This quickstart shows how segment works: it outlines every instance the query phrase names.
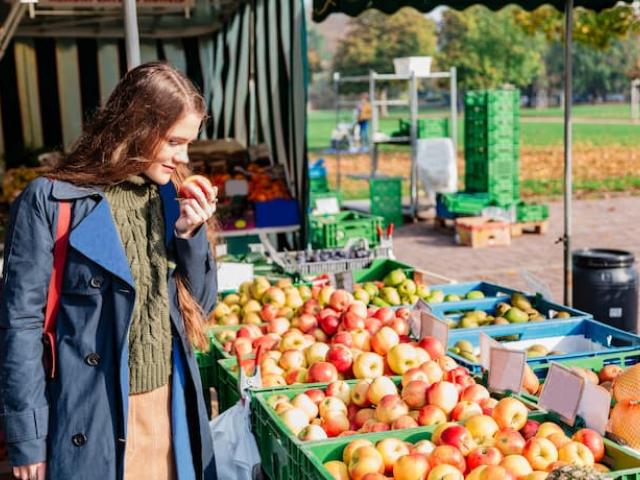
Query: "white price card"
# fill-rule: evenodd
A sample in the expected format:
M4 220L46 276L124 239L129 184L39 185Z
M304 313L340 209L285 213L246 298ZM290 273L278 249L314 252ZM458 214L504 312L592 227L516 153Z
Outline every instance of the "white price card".
M576 415L577 415L582 398L585 385L585 379L576 372L562 365L552 362L547 375L538 403L541 408L557 413L564 422L571 426L575 424Z
M523 386L526 360L526 353L522 351L517 351L499 347L494 347L490 349L490 357L488 383L489 389L496 392L505 392L510 391L516 393L521 391Z
M440 341L446 350L448 344L449 327L447 323L433 315L431 312L421 311L420 314L420 339L429 336L433 337Z
M492 348L504 348L501 343L495 340L489 336L484 333L480 333L479 339L480 347L480 363L483 369L489 370L490 366L490 354Z
M410 329L411 333L414 338L420 338L421 332L421 324L420 311L426 311L431 312L432 310L430 306L425 302L421 299L418 299L412 308L411 313L409 319Z
M585 382L585 386L583 392L581 401L577 412L579 416L583 418L588 428L592 429L604 436L608 420L611 403L611 394L604 388L589 382Z

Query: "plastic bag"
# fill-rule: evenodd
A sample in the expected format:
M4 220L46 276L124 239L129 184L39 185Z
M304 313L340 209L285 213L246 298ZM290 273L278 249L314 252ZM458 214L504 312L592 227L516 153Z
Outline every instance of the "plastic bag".
M453 142L448 138L440 138L438 139L426 139L418 140L417 145L417 165L418 175L424 189L427 194L431 204L435 204L435 193L455 192L458 190L457 186L458 176L455 152Z
M254 465L261 463L255 438L250 428L250 418L249 401L236 403L237 404L214 419L210 423L210 431L212 435L218 479L223 480L251 480Z

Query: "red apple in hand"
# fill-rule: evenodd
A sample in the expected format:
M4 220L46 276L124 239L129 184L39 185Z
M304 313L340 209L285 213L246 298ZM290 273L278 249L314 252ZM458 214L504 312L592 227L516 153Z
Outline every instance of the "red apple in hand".
M193 175L186 178L183 182L179 189L178 193L178 197L182 199L186 199L197 198L194 189L199 189L206 198L208 193L206 193L208 189L213 189L211 182L205 177L201 175Z

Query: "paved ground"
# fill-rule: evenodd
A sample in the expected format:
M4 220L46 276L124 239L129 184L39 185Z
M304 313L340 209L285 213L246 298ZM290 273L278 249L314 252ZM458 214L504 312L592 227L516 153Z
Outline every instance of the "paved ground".
M476 249L454 245L452 232L444 232L434 229L432 221L404 226L395 232L394 251L398 259L428 270L460 281L482 279L530 291L530 286L523 277L524 272L528 272L548 284L555 300L563 300L563 248L561 243L556 243L563 233L563 204L559 202L550 204L550 227L547 235L528 235L513 239L511 246ZM592 247L624 249L634 253L640 260L640 197L621 197L597 200L574 200L573 248Z

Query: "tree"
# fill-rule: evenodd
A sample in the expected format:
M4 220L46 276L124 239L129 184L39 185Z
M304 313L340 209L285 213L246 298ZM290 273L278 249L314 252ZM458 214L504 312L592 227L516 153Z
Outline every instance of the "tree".
M614 8L598 12L579 8L575 10L574 15L573 35L576 42L596 49L605 50L617 40L622 40L630 34L640 31L640 17L632 5L621 5ZM562 41L564 29L564 20L563 13L549 6L543 6L531 12L520 10L514 12L515 21L523 30L531 35L543 33L549 41Z
M640 49L637 36L630 36L624 40L614 39L606 50L600 50L582 43L575 44L572 54L574 67L573 72L573 83L574 95L578 98L594 101L603 100L608 93L625 93L629 87L629 79L633 77L634 69L640 57ZM549 75L549 86L558 90L562 87L564 67L563 54L563 45L559 42L553 42L545 61Z
M517 25L514 18L514 10L520 10L516 7L507 7L497 12L492 12L484 7L476 6L461 12L449 9L444 12L439 32L439 47L438 64L444 67L455 66L458 70L459 83L463 89L494 88L507 84L523 87L530 85L535 78L544 73L543 55L546 48L546 43L543 37L530 35Z
M324 39L315 26L310 25L307 30L307 51L309 70L313 73L317 73L323 70L323 62L325 60L323 53L325 51L324 46Z
M357 17L350 20L346 36L336 51L333 64L334 70L344 75L365 75L372 69L380 73L393 71L393 58L411 56L434 55L436 48L436 27L434 22L426 16L411 8L404 8L392 15L387 15L376 10L369 10Z

